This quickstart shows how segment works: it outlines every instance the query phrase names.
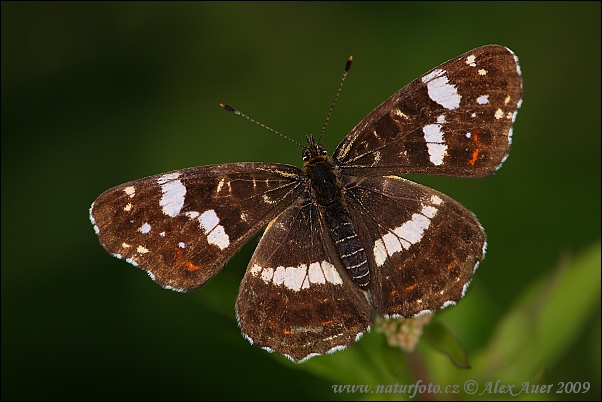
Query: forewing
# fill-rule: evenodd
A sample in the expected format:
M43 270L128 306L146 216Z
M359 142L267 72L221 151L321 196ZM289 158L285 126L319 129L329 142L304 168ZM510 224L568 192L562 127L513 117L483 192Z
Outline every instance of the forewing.
M269 224L253 256L241 285L236 305L239 324L245 337L262 348L282 354L294 361L302 361L314 356L342 349L356 341L362 333L369 329L372 322L372 312L365 293L353 283L334 254L332 242L314 204L291 206Z
M507 157L512 137L512 127L522 100L522 81L518 60L512 51L502 46L488 45L473 50L446 62L399 90L368 115L348 134L335 151L334 158L347 175L360 175L357 169L362 169L361 175L418 174L431 174L468 177L480 177L488 175L498 169Z
M111 254L145 270L160 286L180 291L187 291L200 286L218 272L221 268L251 236L293 202L304 190L299 178L302 170L293 166L263 163L235 163L190 168L153 176L123 184L108 190L98 197L90 209L90 219L103 247Z
M370 267L371 279L369 290L374 307L380 315L412 317L424 312L437 310L459 301L463 296L477 266L484 256L486 244L485 234L477 219L471 212L449 197L434 190L395 176L382 177L371 177L360 180L348 178L346 194L354 225L366 251Z

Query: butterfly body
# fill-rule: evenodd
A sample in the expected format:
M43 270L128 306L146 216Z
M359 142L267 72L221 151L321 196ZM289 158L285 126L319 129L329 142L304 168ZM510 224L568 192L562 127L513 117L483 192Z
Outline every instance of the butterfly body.
M185 292L205 284L254 234L267 225L242 280L236 304L237 320L246 339L269 351L275 351L297 362L348 347L370 328L374 313L386 317L412 317L452 305L462 299L487 246L483 229L472 212L440 192L399 177L405 174L433 174L460 177L483 177L497 170L508 156L517 111L522 102L522 79L516 56L504 46L490 45L472 50L442 64L396 92L353 128L330 157L310 135L304 154L304 168L276 163L235 163L187 168L149 177L116 186L100 195L90 209L90 219L102 245L109 253L144 270L162 287Z
M311 199L317 206L321 219L328 231L334 243L336 254L347 271L354 283L361 287L366 287L369 283L370 279L368 261L363 247L357 236L350 217L345 198L344 189L340 179L340 169L335 165L323 146L316 144L311 135L308 139L308 146L304 155L304 166L309 182L309 191L311 195Z

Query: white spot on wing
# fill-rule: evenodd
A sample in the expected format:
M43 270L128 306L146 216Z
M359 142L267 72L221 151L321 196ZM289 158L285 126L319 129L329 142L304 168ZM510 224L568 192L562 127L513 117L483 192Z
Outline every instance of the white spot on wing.
M217 245L222 250L228 247L230 243L229 235L228 237L223 226L218 224L220 221L215 211L211 209L204 212L198 218L201 228L206 235L207 233L207 241L211 244ZM189 216L193 216L196 212L192 211Z
M309 281L312 283L326 284L326 279L322 270L319 263L315 262L314 262L309 265L308 273Z
M443 160L447 152L447 145L445 145L445 141L443 138L443 133L441 130L442 125L438 124L431 124L423 126L423 129L425 141L427 142L427 147L429 154L429 158L432 163L437 166L443 164Z
M422 205L421 211L412 215L411 219L403 223L403 224L382 236L381 239L377 239L374 244L374 255L377 266L382 266L386 259L386 255L393 256L396 252L400 252L405 249L409 249L411 245L420 242L425 232L429 227L432 219L436 216L438 209L434 205L440 205L443 201L439 196L433 195L430 200L433 205Z
M144 254L149 252L150 251L141 245L140 245L138 246L136 251L141 254Z
M262 271L262 267L256 264L255 264L251 267L250 271L252 275L253 274L255 276L261 272Z
M124 207L124 211L129 212L132 208L132 204L130 203L129 203Z
M485 104L489 103L489 95L482 95L477 98L477 103L481 105L485 105Z
M184 214L190 219L194 219L199 216L199 212L195 211L189 211Z
M225 178L222 178L218 184L216 191L218 193L220 192L221 188L222 188L225 181Z
M450 84L444 70L437 69L422 78L423 83L427 84L427 91L430 98L447 109L457 109L460 105L461 95L459 95L454 85Z
M175 180L179 177L179 173L175 172L175 173L166 174L160 177L156 182L161 186L161 190L163 194L160 203L164 213L169 216L174 217L179 214L184 204L186 191L186 188L180 180Z
M216 227L208 234L207 239L210 244L217 245L222 250L228 247L230 243L229 236L225 232L225 230L223 226L220 225Z
M393 233L389 232L382 237L382 239L388 255L390 256L397 252L399 252L403 249L400 240Z
M264 282L268 283L272 281L273 279L274 274L274 270L271 268L267 268L262 271L261 276L264 281Z
M432 206L424 206L422 210L422 212L425 216L429 218L433 218L436 214L438 210L438 209Z
M438 166L443 164L443 160L447 152L447 146L443 144L427 144L430 159L433 164Z
M436 69L431 72L423 77L422 80L423 83L427 83L438 77L439 77L445 74L445 71L441 69Z
M399 238L404 239L413 244L419 242L422 238L424 231L429 227L430 223L430 219L423 215L418 213L412 215L412 219L406 222L397 228L393 231Z
M409 119L409 117L398 109L393 109L392 113L404 119Z
M135 188L133 186L129 186L125 188L124 189L123 191L131 198L133 198L135 194Z
M161 176L158 180L159 185L160 184L163 184L169 181L177 179L180 175L180 173L178 172L174 172L166 174L165 174Z
M204 233L208 233L219 224L220 220L214 210L210 209L202 213L198 219L200 223L202 229Z
M498 108L495 113L494 116L496 119L500 119L504 116L504 112L500 109Z
M425 141L431 143L444 143L443 134L441 130L442 125L438 124L430 124L424 126L423 129Z
M342 285L342 280L339 275L336 269L333 265L326 261L323 261L321 264L322 269L324 273L326 280L330 283L337 285Z
M443 201L440 197L436 195L432 195L431 198L431 203L436 204L434 205L439 205L443 203Z
M144 234L145 234L149 233L151 229L151 225L146 222L137 230L139 231Z
M308 265L302 264L297 267L288 267L280 266L275 269L271 268L264 268L256 264L250 269L250 273L255 276L260 276L263 281L267 284L282 285L293 291L297 291L310 288L312 284L324 284L328 282L335 285L340 285L343 283L341 278L333 265L325 261L320 263L314 262Z
M285 275L286 271L284 266L278 266L274 272L272 280L275 285L279 285L284 283Z
M307 271L307 265L302 265L298 267L287 267L285 270L284 286L294 291L299 291L303 284Z
M387 254L383 241L380 239L376 239L374 247L373 252L375 260L376 263L379 267L383 265L386 260Z
M466 64L472 67L476 67L476 62L475 64L476 56L472 55L469 55L466 60Z

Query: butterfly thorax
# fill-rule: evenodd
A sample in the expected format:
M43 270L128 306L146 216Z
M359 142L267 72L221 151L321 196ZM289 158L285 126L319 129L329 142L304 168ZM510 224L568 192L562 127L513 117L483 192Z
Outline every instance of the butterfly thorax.
M338 170L332 159L327 153L323 146L315 143L311 135L308 139L308 146L303 155L305 171L308 178L312 202L317 206L323 222L328 228L340 261L354 282L361 287L366 287L370 281L370 274L366 254L351 221L350 215L345 201L344 190L338 175Z

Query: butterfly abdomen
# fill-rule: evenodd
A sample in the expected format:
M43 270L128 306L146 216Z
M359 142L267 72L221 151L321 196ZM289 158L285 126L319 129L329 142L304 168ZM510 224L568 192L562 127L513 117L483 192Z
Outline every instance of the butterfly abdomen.
M322 155L313 158L306 163L306 171L310 181L312 197L318 207L334 243L334 247L339 259L347 271L354 283L363 288L370 283L370 273L366 254L353 226L343 196L342 186L335 172L335 166L327 156Z

